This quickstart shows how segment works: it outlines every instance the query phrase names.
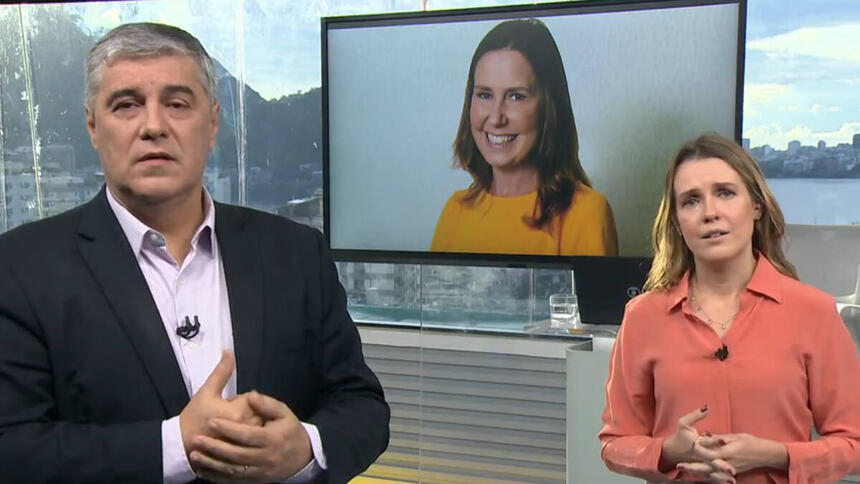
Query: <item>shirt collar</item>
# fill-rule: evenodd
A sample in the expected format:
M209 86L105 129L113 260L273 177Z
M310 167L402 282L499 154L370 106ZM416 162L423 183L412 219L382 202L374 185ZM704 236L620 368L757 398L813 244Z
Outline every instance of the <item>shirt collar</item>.
M757 253L757 260L756 267L752 276L745 289L773 300L781 304L783 299L781 278L784 277L765 256ZM670 312L679 306L689 295L689 285L690 269L682 277L680 281L668 290L668 295L667 312Z
M669 289L667 293L668 299L667 312L671 312L683 302L688 297L689 287L689 282L690 270L687 270L678 282Z
M773 300L781 304L783 300L783 285L782 280L785 276L777 270L769 260L762 255L758 255L758 263L755 271L747 286L747 290L754 292Z
M135 255L139 254L144 243L144 238L149 234L156 234L163 239L163 235L138 219L113 196L109 187L106 190L109 205L117 219ZM215 208L213 200L204 186L203 192L205 201L204 206L205 213L203 221L194 234L191 241L191 246L196 246L200 243L212 252L212 243L211 238L214 233L215 217Z

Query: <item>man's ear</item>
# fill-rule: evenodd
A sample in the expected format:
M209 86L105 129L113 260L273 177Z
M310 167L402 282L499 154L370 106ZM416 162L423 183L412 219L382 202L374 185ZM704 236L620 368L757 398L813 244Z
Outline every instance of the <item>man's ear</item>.
M93 110L89 106L85 106L85 111L86 125L88 133L89 134L91 143L94 149L98 149L95 137L95 115Z
M210 114L211 118L210 143L209 149L212 150L217 142L217 133L219 128L220 118L220 103L216 100L212 105Z

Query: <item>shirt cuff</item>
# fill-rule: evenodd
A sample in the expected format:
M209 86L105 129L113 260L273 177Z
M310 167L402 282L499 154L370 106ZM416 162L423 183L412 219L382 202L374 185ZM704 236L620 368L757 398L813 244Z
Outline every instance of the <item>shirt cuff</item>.
M327 463L318 428L313 424L301 422L310 440L314 457L314 459L320 467L323 470L327 469Z
M662 457L663 446L665 439L664 437L658 437L652 439L645 453L648 456L646 460L646 465L649 472L653 472L655 476L659 476L663 479L671 481L680 480L695 482L695 479L690 476L684 475L686 474L676 467L666 472L659 471L659 464Z
M162 446L162 460L163 480L164 484L183 484L193 480L197 477L189 464L182 440L179 419L179 415L167 420L163 421L161 426Z
M301 423L310 440L314 458L302 469L288 479L282 482L286 484L300 483L309 482L327 468L326 457L324 453L318 429L315 425L302 422Z

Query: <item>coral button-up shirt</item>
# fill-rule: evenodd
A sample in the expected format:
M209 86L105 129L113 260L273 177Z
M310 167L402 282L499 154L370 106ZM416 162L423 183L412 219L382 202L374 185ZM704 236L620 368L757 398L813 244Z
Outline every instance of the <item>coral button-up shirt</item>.
M688 302L689 273L670 290L646 292L629 302L612 352L600 438L604 463L613 471L655 481L696 479L677 470L665 474L658 472L663 440L676 432L678 418L708 404L710 414L694 426L699 433L746 433L786 444L789 457L789 471L761 468L737 475L737 483L819 483L836 481L845 475L860 471L860 363L856 348L829 295L779 273L765 257L760 255L752 278L740 297L740 312L722 339L704 322L695 316ZM722 362L714 353L725 343L729 355ZM811 441L813 425L822 437Z

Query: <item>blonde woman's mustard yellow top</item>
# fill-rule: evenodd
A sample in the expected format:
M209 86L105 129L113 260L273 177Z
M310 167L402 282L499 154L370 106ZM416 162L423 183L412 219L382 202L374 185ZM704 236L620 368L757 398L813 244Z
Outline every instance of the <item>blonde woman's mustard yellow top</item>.
M500 197L485 193L472 202L464 202L465 190L456 191L448 200L439 218L431 246L430 251L480 253L494 253L536 255L617 255L618 250L617 235L611 208L603 195L585 185L578 184L572 203L567 212L558 217L544 229L537 229L530 226L526 220L533 215L537 192L511 197Z

